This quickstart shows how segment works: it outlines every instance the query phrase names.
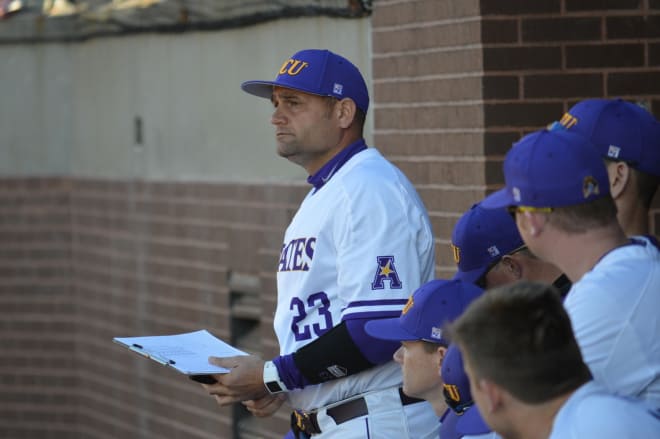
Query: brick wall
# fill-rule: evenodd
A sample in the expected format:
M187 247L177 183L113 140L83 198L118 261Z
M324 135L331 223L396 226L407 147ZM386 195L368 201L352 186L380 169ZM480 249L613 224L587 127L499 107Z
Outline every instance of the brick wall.
M77 346L77 363L80 368L80 416L83 425L95 432L96 437L174 437L203 438L232 437L232 408L220 409L201 387L169 371L109 343L114 335L179 333L205 328L226 340L233 340L239 347L271 357L278 353L272 329L275 295L274 266L280 251L282 231L292 216L306 187L120 182L76 180L72 191L73 265L80 331ZM244 333L233 333L230 328L245 315L234 315L236 294L249 293L250 288L260 293L252 303L257 322ZM281 437L287 428L288 413L283 413L267 423L243 422L242 429L259 432L255 437Z
M610 98L618 97L643 103L659 118L660 112L660 0L621 0L617 1L577 0L551 0L539 2L504 0L481 0L483 59L483 77L486 171L488 190L496 189L502 183L501 162L511 143L526 133L540 128L557 119L576 102L582 99L603 97ZM660 196L656 195L651 216L654 233L660 235Z
M437 274L447 276L454 272L454 264L448 244L452 228L459 215L485 194L487 180L484 170L482 92L482 58L480 46L481 27L478 0L468 0L451 2L431 0L416 1L376 1L372 18L374 109L374 144L406 173L417 187L429 211L436 236Z
M76 391L78 379L75 364L76 313L72 293L71 261L70 254L71 230L69 218L70 182L64 179L41 179L28 181L12 180L0 180L0 326L0 436L4 438L25 437L73 437L76 426Z
M234 428L241 428L244 437L279 438L288 430L288 414L284 410L272 419L258 422L253 418L244 418L236 427L232 422L234 409L220 409L200 386L169 370L112 344L112 337L185 332L204 328L252 352L271 357L279 353L271 325L276 293L274 272L284 230L306 190L307 186L162 183L39 178L0 181L0 268L0 302L3 316L0 333L3 344L0 371L3 386L0 395L0 437L76 438L232 438Z

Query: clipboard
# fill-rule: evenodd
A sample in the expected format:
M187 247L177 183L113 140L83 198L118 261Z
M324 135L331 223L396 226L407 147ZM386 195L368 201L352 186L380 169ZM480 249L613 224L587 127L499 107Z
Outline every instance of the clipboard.
M210 375L228 373L229 369L213 365L208 362L209 356L222 357L228 357L248 354L230 345L214 336L205 329L187 333L168 335L133 337L113 337L114 342L144 357L171 368L187 376L196 381L212 385L216 380Z

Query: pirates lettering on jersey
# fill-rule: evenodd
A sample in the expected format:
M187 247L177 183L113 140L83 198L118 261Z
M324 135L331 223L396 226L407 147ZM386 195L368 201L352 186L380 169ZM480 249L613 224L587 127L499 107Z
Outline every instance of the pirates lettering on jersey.
M297 271L308 271L313 258L316 240L315 236L310 238L299 238L291 240L289 243L284 243L282 247L279 263L278 272Z
M385 280L389 281L391 289L402 289L402 283L399 277L394 264L394 256L377 256L378 265L374 279L372 283L372 290L384 289L384 282Z

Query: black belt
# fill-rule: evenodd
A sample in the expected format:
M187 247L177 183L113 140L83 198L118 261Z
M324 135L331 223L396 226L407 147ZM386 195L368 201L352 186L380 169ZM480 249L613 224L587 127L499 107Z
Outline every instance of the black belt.
M326 413L339 425L345 422L368 414L368 408L364 397L360 397L334 406L330 408L326 409ZM317 418L317 411L308 412L300 410L295 410L291 416L291 425L295 438L302 438L321 433ZM398 388L399 394L402 406L404 406L424 401L422 399L414 398L408 396L404 394L401 388ZM306 436L300 435L301 432Z

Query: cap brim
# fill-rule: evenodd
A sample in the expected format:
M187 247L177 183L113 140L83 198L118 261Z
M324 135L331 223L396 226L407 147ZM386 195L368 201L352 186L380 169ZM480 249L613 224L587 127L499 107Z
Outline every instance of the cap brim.
M368 335L378 339L398 341L404 341L419 340L419 337L413 335L401 328L399 322L399 317L395 318L373 320L366 323L365 330Z
M488 209L504 208L509 206L516 205L517 203L506 188L504 188L491 194L480 202L481 207Z
M476 404L473 404L459 419L456 426L456 431L463 435L479 435L488 433L492 431L483 419Z
M308 90L302 87L297 87L284 83L278 83L274 81L262 81L255 80L251 81L247 81L241 84L241 89L250 94L267 99L271 99L273 94L273 87L280 87L293 90L297 90L306 93L321 96L313 91Z
M253 95L267 99L271 99L273 90L273 86L278 85L271 81L247 81L241 84L241 89L246 92Z
M477 280L481 278L486 271L487 267L479 267L472 270L465 271L459 270L454 274L453 280L459 280L468 283L475 284Z

